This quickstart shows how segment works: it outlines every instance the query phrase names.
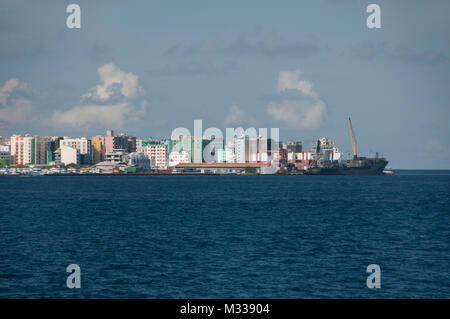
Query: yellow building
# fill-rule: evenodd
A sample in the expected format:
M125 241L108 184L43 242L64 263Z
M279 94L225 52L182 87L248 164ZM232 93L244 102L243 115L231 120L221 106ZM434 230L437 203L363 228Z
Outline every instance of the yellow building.
M102 140L94 140L93 138L92 142L93 150L93 158L94 164L96 164L102 161L103 161Z

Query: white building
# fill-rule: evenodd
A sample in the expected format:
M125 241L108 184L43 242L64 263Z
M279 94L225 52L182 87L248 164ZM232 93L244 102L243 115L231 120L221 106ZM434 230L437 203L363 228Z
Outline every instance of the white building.
M168 149L167 145L148 145L145 149L145 154L147 154L154 164L153 168L164 170L168 169L169 162Z
M127 158L128 154L123 150L117 150L112 152L108 152L105 154L106 160L106 161L111 162L123 162L127 161Z
M178 151L174 151L169 154L169 167L173 167L181 163L189 163L191 162L189 153L185 151L177 152Z
M136 152L141 153L144 151L143 148L142 143L143 145L142 141L144 140L140 139L136 139Z
M0 145L0 152L10 152L10 145Z
M61 147L60 145L61 157L61 163L65 164L63 165L74 164L78 164L79 155L79 151L75 148L74 147L66 146L62 145Z
M92 159L92 156L93 152L92 148L92 144L91 140L85 137L73 139L66 137L63 138L65 139L60 140L60 146L67 146L75 148L78 150L80 155L82 155L86 156L89 160L89 163Z
M12 135L10 139L11 154L12 160L12 164L16 164L25 165L32 164L34 163L35 147L35 138L31 136Z
M235 157L237 163L244 163L249 161L249 141L248 136L242 136L235 139L235 145L234 149Z

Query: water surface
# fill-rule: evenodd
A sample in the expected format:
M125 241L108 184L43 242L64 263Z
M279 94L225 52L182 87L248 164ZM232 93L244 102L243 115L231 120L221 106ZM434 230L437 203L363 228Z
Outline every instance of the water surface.
M0 298L262 298L450 298L450 171L399 171L393 176L113 176L0 177ZM374 263L380 265L382 273L381 289L367 289L366 284L366 266ZM67 289L66 284L66 267L73 262L81 267L81 289Z

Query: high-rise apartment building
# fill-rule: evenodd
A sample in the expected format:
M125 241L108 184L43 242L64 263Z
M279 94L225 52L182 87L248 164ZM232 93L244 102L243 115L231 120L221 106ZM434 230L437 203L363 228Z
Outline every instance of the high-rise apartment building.
M10 137L11 156L13 163L12 164L26 165L30 164L34 164L35 150L35 137L27 136L14 135Z
M152 163L154 163L154 168L164 170L168 168L169 162L168 149L167 145L150 145L145 148L145 152L149 157Z

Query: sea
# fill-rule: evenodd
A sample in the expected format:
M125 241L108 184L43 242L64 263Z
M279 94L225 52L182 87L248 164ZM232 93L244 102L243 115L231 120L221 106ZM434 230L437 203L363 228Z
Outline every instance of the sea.
M66 176L0 177L0 298L450 298L450 170L397 170L393 176L238 176L234 175L202 176ZM67 267L73 264L79 265L80 288L69 288ZM368 265L378 265L379 288L368 286Z

